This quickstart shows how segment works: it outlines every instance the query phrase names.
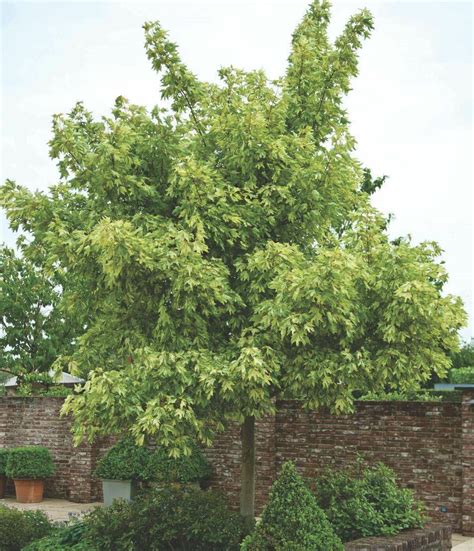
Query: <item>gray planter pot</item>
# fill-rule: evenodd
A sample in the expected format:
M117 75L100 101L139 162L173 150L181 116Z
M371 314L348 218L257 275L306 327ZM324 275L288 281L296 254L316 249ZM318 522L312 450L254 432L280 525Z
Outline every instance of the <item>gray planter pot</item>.
M103 492L103 500L105 506L110 506L115 499L124 499L129 502L136 495L138 487L136 481L130 480L102 480Z

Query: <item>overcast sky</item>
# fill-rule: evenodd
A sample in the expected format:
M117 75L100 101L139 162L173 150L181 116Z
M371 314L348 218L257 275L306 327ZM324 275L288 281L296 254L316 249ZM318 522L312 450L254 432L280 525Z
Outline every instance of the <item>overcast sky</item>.
M158 100L158 78L151 69L144 53L142 25L145 20L159 19L180 46L183 59L202 79L215 80L217 67L230 64L247 69L264 68L271 77L278 77L285 69L292 31L306 10L307 0L203 1L157 1L149 2L2 2L1 103L2 145L0 179L10 178L32 189L45 189L57 180L57 171L47 152L52 113L68 111L78 99L98 115L108 114L116 96L123 95L133 102L153 106ZM472 92L473 4L469 2L334 1L332 35L336 36L349 16L362 7L368 7L375 16L376 30L361 52L360 74L347 101L353 132L358 141L357 157L377 175L387 174L390 178L374 199L375 206L396 216L390 231L395 236L410 233L415 241L436 240L441 244L450 278L448 292L461 295L470 314L470 326L462 332L465 339L473 336L473 237ZM2 216L0 241L15 242Z

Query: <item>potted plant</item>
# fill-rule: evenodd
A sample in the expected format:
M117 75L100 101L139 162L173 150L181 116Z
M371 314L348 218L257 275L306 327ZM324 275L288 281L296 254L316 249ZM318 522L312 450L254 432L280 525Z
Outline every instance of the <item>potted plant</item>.
M177 458L170 457L169 452L163 448L157 448L152 452L150 452L144 473L144 477L147 481L160 484L167 483L185 485L199 487L204 481L210 477L211 471L209 464L206 458L199 447L193 443L189 455L183 455Z
M9 450L5 448L1 448L0 451L0 499L4 498L6 487L6 465L8 457Z
M103 495L104 504L107 506L111 505L114 500L121 498L129 501L136 495L138 487L138 481L143 478L143 472L146 465L147 455L147 450L143 447L136 446L132 439L127 437L120 441L110 449L98 463L95 471L95 475L102 479Z
M41 446L30 446L26 447L13 448L9 450L6 468L6 475L14 480L16 496L17 501L21 503L36 503L43 501L44 485L44 479L50 476L54 473L55 469L52 457L48 449Z

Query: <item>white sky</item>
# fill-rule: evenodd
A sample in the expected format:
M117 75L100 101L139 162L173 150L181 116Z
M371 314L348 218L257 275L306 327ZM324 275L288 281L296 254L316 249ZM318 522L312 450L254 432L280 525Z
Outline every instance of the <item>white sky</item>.
M202 79L215 80L217 67L231 64L247 69L263 67L272 78L280 75L285 69L291 34L307 7L307 0L200 1L108 2L0 2L1 12L1 131L2 139L0 181L8 177L32 189L45 189L57 180L57 169L49 158L47 146L53 113L68 111L78 99L98 115L108 113L116 96L123 95L133 102L153 106L158 100L158 78L152 71L144 53L142 22L158 18L178 43L184 60ZM347 101L353 132L359 143L357 157L377 175L388 174L389 180L373 200L377 208L396 214L391 231L394 236L411 233L415 241L437 240L445 251L444 258L450 275L449 292L461 295L470 314L470 327L463 331L464 339L473 336L473 233L472 96L473 4L469 2L393 2L360 0L352 2L334 1L332 30L335 37L349 16L361 7L368 7L375 16L376 30L361 52L360 74ZM0 220L0 241L15 242L3 216Z

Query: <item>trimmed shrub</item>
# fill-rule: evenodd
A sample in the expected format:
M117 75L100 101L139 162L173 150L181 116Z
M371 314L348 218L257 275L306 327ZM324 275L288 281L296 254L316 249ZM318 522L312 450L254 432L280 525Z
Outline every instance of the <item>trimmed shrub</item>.
M37 385L26 383L22 383L17 387L16 394L18 396L23 396L28 397L33 396L66 397L74 393L74 389L63 385L59 384L43 387L38 387Z
M4 551L18 551L22 549L31 542L48 534L53 530L52 525L45 514L40 511L20 511L20 510L0 505L0 548Z
M213 492L206 492L190 488L181 488L166 487L152 490L140 496L131 503L117 500L109 508L97 508L84 517L85 529L85 538L102 551L163 551L177 548L181 551L237 551L242 537L242 521L240 515L229 510L223 497Z
M363 469L358 474L351 470L327 471L315 481L315 495L318 502L325 512L335 531L341 539L345 542L364 537L394 535L405 529L421 527L424 523L423 508L421 503L416 501L411 490L398 488L394 471L380 463L374 466Z
M340 540L333 530L327 518L291 462L287 462L283 466L277 479L271 488L269 500L263 511L261 520L250 535L246 537L241 547L241 551L343 551L343 546Z
M143 479L148 459L149 452L146 448L136 445L132 438L126 437L113 446L98 463L95 473L96 476L102 479L117 480L122 480Z
M211 472L209 465L200 448L196 444L191 445L191 451L190 455L177 458L170 457L166 449L160 447L153 450L136 445L131 437L126 437L111 448L98 463L95 473L100 479L125 480L133 479L166 483L174 482L185 483L198 482L209 477Z
M48 449L40 446L25 447L13 448L9 450L6 468L6 475L11 478L16 479L43 479L49 477L54 473L55 469L52 457Z
M439 391L432 391L430 388L425 390L409 391L371 392L363 395L357 400L364 401L416 401L427 402L436 401L438 402L443 401L443 393ZM449 399L451 393L444 392Z
M189 483L202 481L210 477L211 471L209 464L207 460L200 449L196 444L192 444L190 455L177 458L173 458L169 456L167 450L163 448L158 448L154 451L150 453L144 475L144 479L152 481L163 482L170 482Z
M0 476L2 476L6 475L6 467L9 453L9 449L5 448L1 448L0 451Z
M474 366L468 366L466 367L461 367L456 369L452 369L449 373L449 382L456 384L474 384Z

